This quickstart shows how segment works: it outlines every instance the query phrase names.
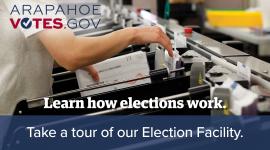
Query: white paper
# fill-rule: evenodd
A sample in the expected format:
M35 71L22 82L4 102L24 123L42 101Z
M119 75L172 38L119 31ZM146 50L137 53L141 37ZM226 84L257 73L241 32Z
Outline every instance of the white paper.
M177 61L181 60L180 59L180 56L178 51L173 51L173 53L174 57L170 57L168 53L168 51L166 51L165 54L165 64L168 68L170 71L176 70L177 68L176 69ZM171 77L175 77L175 73L173 73L172 72Z
M155 56L155 70L157 70L162 69L166 67L165 64L165 54L164 50L156 49Z
M239 62L237 62L237 69L238 67L237 71L237 75L249 81L250 83L251 79L251 69L243 64Z
M113 58L107 60L97 64L93 65L98 71L100 77L100 81L99 85L109 84L121 82L143 77L148 76L150 71L148 64L146 53L139 51L141 52L137 52L126 55ZM102 88L84 92L81 93L81 97L88 96L111 91L135 86L143 84L151 83L151 79L147 77L147 79L116 85ZM78 70L77 72L76 70L77 81L78 79L79 88L84 88L93 86L99 84L94 81L93 80L86 71L82 70Z
M174 32L174 43L175 41L174 45L175 43L175 48L187 48L187 40L185 36L178 32Z
M232 93L231 106L231 108L230 109L233 114L238 115L242 115L242 109L245 107L249 106L255 102L258 97L258 95L244 88L239 84L232 80L233 79L228 78L223 84L221 87L230 89Z

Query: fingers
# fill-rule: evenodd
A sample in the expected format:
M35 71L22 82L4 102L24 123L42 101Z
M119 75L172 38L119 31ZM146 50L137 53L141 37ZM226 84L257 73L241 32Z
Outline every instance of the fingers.
M155 26L153 27L142 27L132 28L136 30L135 39L133 43L134 44L139 44L154 43L158 43L162 45L168 52L169 56L173 57L173 50L171 42L168 36L164 33L160 27Z
M162 40L164 41L162 45L168 52L169 56L173 57L173 50L171 42L167 35L163 34L162 38L164 38Z
M169 38L159 27L154 27L156 28L156 32L157 36L156 35L157 39L156 39L157 41L156 42L160 43L168 52L169 56L173 57L173 50L171 42Z
M99 74L98 73L96 69L92 66L88 66L87 69L87 70L89 74L93 79L94 81L99 82L100 80Z

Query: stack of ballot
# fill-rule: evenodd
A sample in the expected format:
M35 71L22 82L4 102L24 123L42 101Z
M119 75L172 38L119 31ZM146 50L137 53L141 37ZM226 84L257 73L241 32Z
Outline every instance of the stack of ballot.
M227 88L231 90L231 96L230 107L230 111L235 115L256 115L257 113L257 104L259 96L259 95L242 87L241 85L232 80L233 79L228 78L223 84L221 87L223 88Z
M147 59L146 53L144 52L139 51L139 52L132 53L130 54L112 58L97 64L93 65L98 72L100 77L100 82L98 83L93 80L86 71L82 70L80 70L76 71L77 81L78 79L79 88L83 88L92 87L96 85L101 85L99 86L110 84L126 81L143 77L148 76L150 71ZM147 79L140 80L132 82L129 82L122 84L96 89L80 93L83 98L84 97L116 90L135 86L144 84L151 83L151 79L147 77Z

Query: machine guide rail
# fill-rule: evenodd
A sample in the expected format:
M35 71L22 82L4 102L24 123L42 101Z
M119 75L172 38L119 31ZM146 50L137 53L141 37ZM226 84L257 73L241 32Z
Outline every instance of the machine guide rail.
M170 74L178 72L183 72L185 68L175 69L177 70L168 71L166 67L165 69L151 71L149 76L147 76L126 81L109 84L103 85L98 85L86 88L73 90L56 94L49 96L45 98L50 98L52 99L57 98L76 93L78 93L90 90L97 89L105 87L110 86L121 84L134 81L142 80L147 78L151 78L152 82L151 84L144 85L138 86L131 88L124 89L117 92L113 92L110 94L112 92L105 93L103 95L108 95L103 97L103 98L112 96L113 97L117 96L119 92L123 91L128 91L128 93L132 93L135 91L139 92L142 88L142 90L149 89L150 87L158 89L162 88L161 87L160 85L164 85L169 86L166 84L176 84L171 86L175 87L175 94L178 90L180 94L180 92L185 91L186 87L187 86L184 86L180 87L184 89L177 89L176 85L179 86L178 82L183 81L185 81L188 77L184 76L184 77L173 78L169 79L171 81L167 83L163 80L167 78L168 78ZM23 114L29 109L41 108L44 104L44 98L46 97L40 97L40 98L21 100L23 101L19 102L15 111L15 114ZM103 94L99 95L93 97L98 97L102 100L102 95ZM167 92L163 94L161 95L163 95L167 93ZM177 83L174 81L178 81Z

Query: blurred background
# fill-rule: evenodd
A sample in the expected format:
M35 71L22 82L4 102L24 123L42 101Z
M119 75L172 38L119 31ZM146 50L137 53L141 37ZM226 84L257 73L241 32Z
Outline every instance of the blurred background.
M270 49L269 51L270 43L270 0L147 0L147 2L144 0L124 0L124 4L129 5L137 9L144 9L172 22L178 23L184 26L192 26L197 29L197 31L220 42L227 43L231 41L234 41L236 48L258 57L266 61L270 62L269 55L270 57Z

